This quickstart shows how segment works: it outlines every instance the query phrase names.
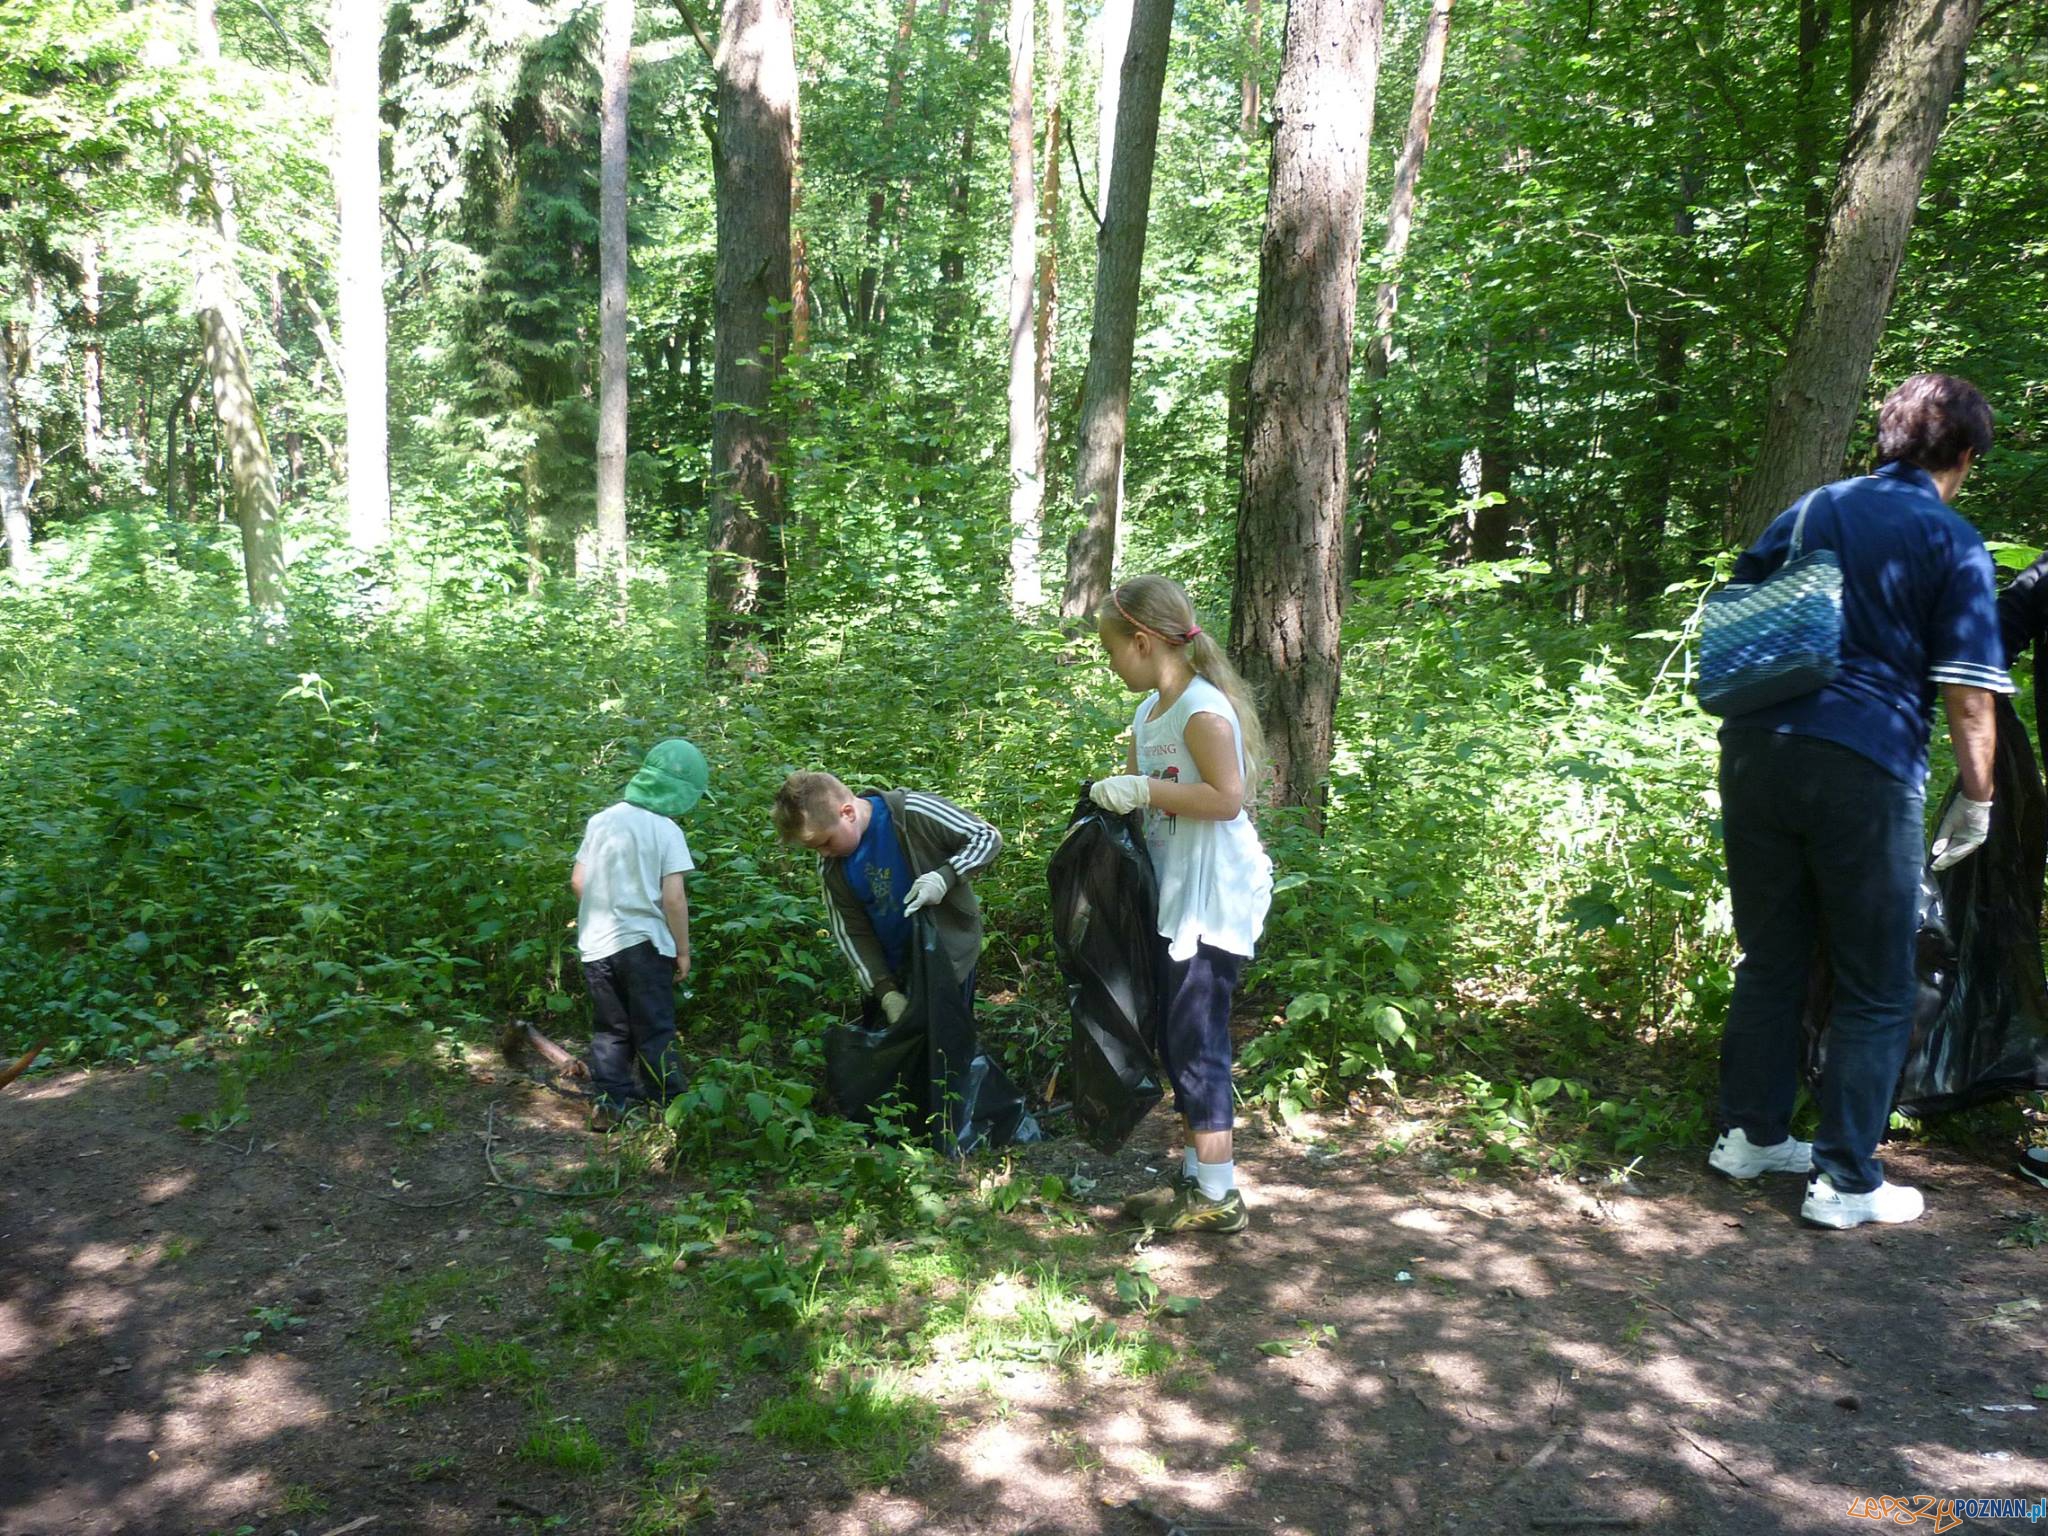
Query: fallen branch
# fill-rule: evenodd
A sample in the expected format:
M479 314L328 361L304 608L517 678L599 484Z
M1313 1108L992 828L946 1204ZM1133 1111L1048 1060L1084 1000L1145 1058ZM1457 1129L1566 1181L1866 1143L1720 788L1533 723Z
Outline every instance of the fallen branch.
M493 1153L495 1100L487 1107L487 1121L483 1141L484 1154L490 1176L486 1183L510 1191L563 1199L601 1198L610 1192L604 1191L566 1191L513 1183L503 1178L495 1162Z
M39 1042L31 1046L29 1050L0 1073L0 1088L3 1088L20 1076L33 1062L37 1056L44 1048L44 1043Z
M1674 1431L1695 1449L1712 1461L1731 1477L1738 1485L1746 1489L1752 1486L1721 1458L1689 1434L1682 1426L1674 1425Z
M1509 1475L1496 1489L1496 1497L1505 1493L1528 1474L1538 1469L1554 1456L1574 1431L1569 1426L1555 1435L1530 1457L1524 1464Z
M1684 1326L1690 1328L1708 1338L1713 1339L1717 1337L1711 1330L1680 1313L1668 1305L1641 1291L1634 1293L1634 1299L1640 1304L1651 1306L1671 1316Z
M379 1517L375 1515L366 1515L357 1518L353 1521L320 1534L320 1536L345 1536L349 1533L356 1531L375 1523Z

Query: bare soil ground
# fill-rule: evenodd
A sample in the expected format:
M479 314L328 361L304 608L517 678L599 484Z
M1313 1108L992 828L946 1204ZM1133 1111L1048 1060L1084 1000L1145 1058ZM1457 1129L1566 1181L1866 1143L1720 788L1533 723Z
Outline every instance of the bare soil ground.
M1156 1245L1159 1283L1203 1305L1169 1323L1179 1363L1141 1380L1012 1361L998 1387L933 1380L944 1432L889 1488L858 1488L826 1457L792 1454L750 1432L755 1401L741 1390L651 1428L654 1450L700 1445L718 1453L689 1529L730 1533L1271 1531L1390 1533L1622 1529L1696 1534L1871 1530L1854 1501L1875 1495L2048 1497L2045 1252L2011 1241L2048 1203L1998 1168L1935 1149L1894 1151L1894 1173L1926 1189L1930 1215L1910 1227L1822 1234L1797 1222L1798 1180L1730 1186L1686 1158L1655 1161L1627 1183L1484 1175L1414 1156L1378 1162L1372 1126L1352 1122L1311 1143L1248 1131L1238 1154L1255 1221L1245 1236ZM503 1180L553 1176L604 1155L569 1105L505 1070L412 1068L313 1071L252 1086L249 1121L208 1139L178 1123L217 1105L210 1076L75 1071L24 1079L0 1105L0 1536L626 1531L632 1506L610 1472L579 1481L515 1457L526 1414L512 1392L457 1393L416 1411L397 1403L377 1299L452 1266L493 1277L489 1296L467 1287L417 1326L490 1330L541 1306L540 1198L488 1184L480 1137L489 1115ZM1163 1117L1115 1161L1063 1140L1029 1151L1031 1169L1090 1176L1105 1202L1135 1186L1164 1137ZM660 1202L660 1179L621 1188L619 1202ZM1132 1236L1103 1230L1100 1253L1127 1262ZM1961 1529L2036 1530L2023 1520L1973 1519Z

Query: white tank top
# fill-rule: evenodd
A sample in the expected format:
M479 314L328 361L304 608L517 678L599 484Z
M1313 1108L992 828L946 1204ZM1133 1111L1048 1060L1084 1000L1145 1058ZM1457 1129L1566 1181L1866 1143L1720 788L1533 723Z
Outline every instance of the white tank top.
M1173 816L1148 808L1143 822L1159 885L1158 932L1167 939L1173 960L1191 959L1201 942L1246 958L1252 955L1271 901L1271 862L1243 810L1228 822ZM1198 675L1171 706L1153 717L1159 694L1149 694L1137 708L1133 727L1139 773L1185 785L1204 782L1184 740L1187 718L1196 713L1215 714L1229 723L1242 772L1247 773L1240 723L1227 695Z

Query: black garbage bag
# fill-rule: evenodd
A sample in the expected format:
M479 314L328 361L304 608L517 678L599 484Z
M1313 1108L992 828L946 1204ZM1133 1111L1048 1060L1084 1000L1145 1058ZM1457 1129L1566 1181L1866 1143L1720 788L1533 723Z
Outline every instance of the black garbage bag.
M2004 697L1997 699L1997 744L1994 762L1994 808L1986 844L1940 874L1922 871L1915 956L1919 986L1911 1041L1895 1098L1897 1109L1921 1119L2048 1086L2048 993L2040 935L2044 864L2048 859L2048 797L2023 725ZM1825 1052L1826 1015L1832 979L1824 962L1817 965L1807 1013L1809 1083L1817 1084Z
M872 999L864 999L862 1023L836 1026L827 1034L827 1087L841 1114L860 1124L873 1124L876 1107L892 1094L900 1097L942 1152L961 1157L983 1149L1042 1139L1022 1094L999 1065L978 1049L970 991L956 976L929 917L915 917L904 993L909 1005L898 1023L891 1026Z
M1150 1042L1156 991L1154 964L1157 900L1155 876L1136 817L1118 817L1095 805L1084 790L1067 833L1048 866L1056 953L1067 987L1072 1022L1068 1067L1078 1126L1085 1139L1105 1153L1117 1150L1162 1096L1162 1073Z

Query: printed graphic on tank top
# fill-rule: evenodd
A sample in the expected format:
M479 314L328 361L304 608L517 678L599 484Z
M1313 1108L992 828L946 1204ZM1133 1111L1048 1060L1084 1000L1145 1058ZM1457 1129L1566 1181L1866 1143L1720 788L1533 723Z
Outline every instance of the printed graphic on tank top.
M1145 836L1159 881L1159 929L1174 960L1188 960L1202 943L1250 958L1271 902L1271 863L1243 810L1228 823L1173 816L1152 807L1144 815ZM1198 675L1171 705L1159 711L1157 692L1146 697L1138 707L1133 725L1138 771L1149 778L1190 786L1205 782L1184 741L1187 722L1196 713L1215 714L1229 723L1242 772L1245 766L1241 726L1226 694Z

